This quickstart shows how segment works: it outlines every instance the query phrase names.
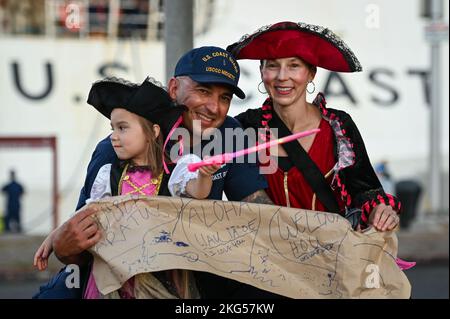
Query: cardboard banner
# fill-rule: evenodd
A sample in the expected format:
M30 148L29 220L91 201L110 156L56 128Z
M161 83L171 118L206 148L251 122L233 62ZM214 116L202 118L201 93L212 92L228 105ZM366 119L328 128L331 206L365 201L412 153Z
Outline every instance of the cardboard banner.
M185 269L205 271L236 280L279 294L293 298L410 298L411 288L408 279L396 264L398 241L394 232L378 232L373 230L363 233L353 231L348 221L336 214L252 203L155 196L151 197L127 195L103 199L94 203L102 210L95 216L104 234L102 240L90 250L94 256L94 275L99 290L104 294L117 290L128 279L136 274L171 269Z

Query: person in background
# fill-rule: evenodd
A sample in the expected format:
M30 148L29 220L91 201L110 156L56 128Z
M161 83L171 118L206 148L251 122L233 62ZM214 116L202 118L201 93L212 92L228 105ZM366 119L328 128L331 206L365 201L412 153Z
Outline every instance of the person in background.
M10 180L7 184L2 187L2 191L6 197L6 207L4 221L4 227L5 232L14 232L19 233L22 231L21 218L21 199L24 193L24 188L20 183L16 181L16 174L14 170L10 170Z
M395 195L395 187L394 182L392 178L392 176L388 168L388 164L387 161L381 161L381 162L375 165L375 171L382 185L384 190L388 193Z

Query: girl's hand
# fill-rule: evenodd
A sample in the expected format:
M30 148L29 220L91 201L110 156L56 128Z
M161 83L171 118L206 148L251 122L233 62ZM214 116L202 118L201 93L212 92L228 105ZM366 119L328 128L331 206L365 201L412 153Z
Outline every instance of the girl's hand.
M209 177L213 175L219 168L220 170L221 165L207 165L199 168L199 173L201 176L202 177ZM209 156L204 156L203 160L206 160L211 157Z
M199 174L203 175L204 176L212 176L217 170L221 168L221 165L206 165L208 166L203 166L200 168L199 169Z
M373 225L378 231L389 231L394 229L399 223L400 219L396 211L393 210L391 206L388 206L384 204L378 204L372 211L369 217L369 224Z
M34 256L34 266L39 269L38 270L42 271L48 268L48 259L53 250L52 243L52 237L48 236L41 245L36 252Z

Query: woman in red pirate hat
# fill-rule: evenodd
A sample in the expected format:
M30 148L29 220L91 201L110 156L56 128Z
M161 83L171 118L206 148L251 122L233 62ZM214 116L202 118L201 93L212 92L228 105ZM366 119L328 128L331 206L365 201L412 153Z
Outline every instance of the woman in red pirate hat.
M372 167L359 131L349 114L342 111L326 107L326 101L322 93L318 93L312 104L306 101L306 93L313 93L315 86L313 81L318 67L337 72L357 72L362 70L359 61L345 43L329 29L304 23L281 22L260 29L251 35L247 35L226 49L238 59L256 59L261 61L260 68L262 83L269 96L261 108L248 110L237 117L245 128L251 127L263 131L262 138L266 140L274 137L277 131L279 137L306 130L320 128L320 133L279 146L271 150L271 154L277 154L277 167L275 173L266 174L269 185L268 194L276 205L338 213L350 220L354 228L364 228L371 224L379 231L393 230L399 223L400 202L392 195L385 193Z

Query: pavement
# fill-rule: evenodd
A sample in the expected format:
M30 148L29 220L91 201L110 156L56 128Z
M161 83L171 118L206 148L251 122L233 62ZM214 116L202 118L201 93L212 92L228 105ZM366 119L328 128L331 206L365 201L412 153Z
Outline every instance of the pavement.
M34 254L42 242L46 238L43 236L30 236L19 234L8 234L2 233L0 236L0 281L31 280L33 279L42 280L48 279L60 269L62 265L53 254L49 260L49 266L47 270L40 272L33 265L33 260Z
M415 261L419 263L444 262L448 262L449 256L449 216L448 213L446 215L442 215L431 217L430 216L421 221L415 221L406 229L400 229L397 234L398 238L398 257L408 261Z

